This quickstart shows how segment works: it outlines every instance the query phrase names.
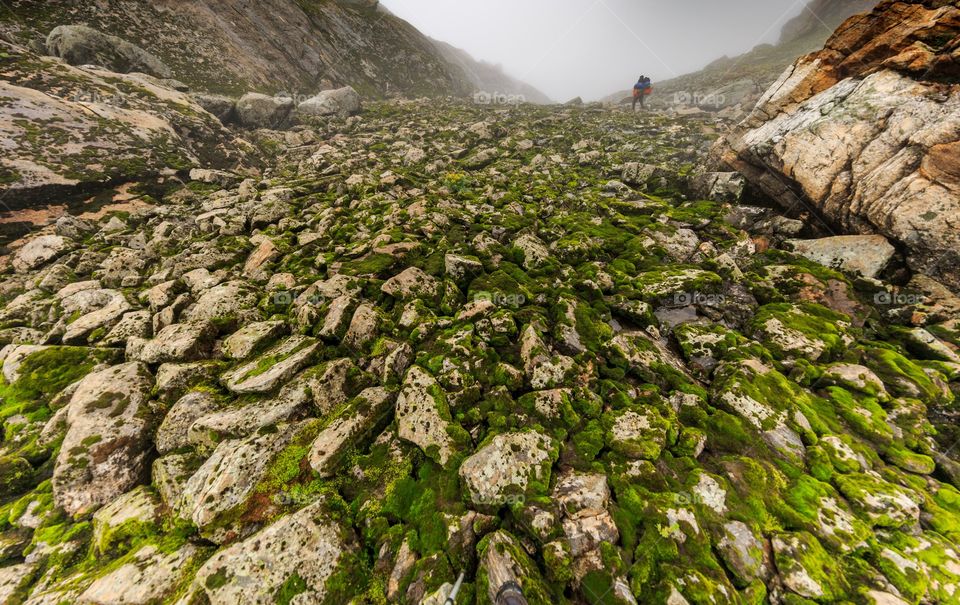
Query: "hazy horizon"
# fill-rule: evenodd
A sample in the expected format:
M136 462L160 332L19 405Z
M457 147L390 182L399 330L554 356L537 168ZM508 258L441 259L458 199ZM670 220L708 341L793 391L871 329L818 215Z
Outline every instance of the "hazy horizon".
M577 96L591 101L630 87L641 72L658 81L695 71L722 57L739 55L762 43L776 43L783 25L803 10L807 0L730 0L722 4L701 0L687 0L685 7L662 4L653 0L525 0L521 3L505 0L382 0L384 6L429 36L468 51L475 59L501 65L506 73L538 88L554 100L562 102Z

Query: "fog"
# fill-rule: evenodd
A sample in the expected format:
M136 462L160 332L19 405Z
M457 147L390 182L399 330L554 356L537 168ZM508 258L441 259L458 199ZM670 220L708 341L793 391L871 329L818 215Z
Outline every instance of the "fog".
M685 0L670 3L659 0L382 0L383 5L428 35L469 51L475 58L502 65L508 74L534 85L557 102L580 96L590 101L631 87L639 74L645 74L658 81L694 71L720 57L740 54L763 42L777 42L782 24L800 13L807 0Z

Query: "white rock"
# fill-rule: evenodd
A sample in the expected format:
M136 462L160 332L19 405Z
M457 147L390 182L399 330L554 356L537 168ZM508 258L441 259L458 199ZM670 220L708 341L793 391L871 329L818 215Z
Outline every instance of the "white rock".
M530 480L546 481L549 477L553 444L551 438L535 431L497 435L486 445L478 450L461 465L459 473L474 505L484 509L495 509L507 503L511 496L521 494L525 491Z
M205 594L211 605L234 605L242 603L270 605L274 601L277 590L296 573L304 583L307 590L296 597L297 604L321 603L326 595L326 582L337 569L344 554L352 549L347 532L336 525L325 512L323 502L318 501L298 511L280 519L258 533L217 553L201 567L197 574L194 586Z

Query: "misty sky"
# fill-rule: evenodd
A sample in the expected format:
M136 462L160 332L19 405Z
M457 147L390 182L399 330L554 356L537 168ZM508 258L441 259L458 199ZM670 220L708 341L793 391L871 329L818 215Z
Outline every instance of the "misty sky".
M696 70L722 55L732 56L747 51L759 43L777 41L783 23L802 12L806 0L394 0L381 0L382 4L426 34L467 50L476 58L503 65L505 71L539 88L554 100L562 102L579 95L591 101L631 86L641 72L659 81Z

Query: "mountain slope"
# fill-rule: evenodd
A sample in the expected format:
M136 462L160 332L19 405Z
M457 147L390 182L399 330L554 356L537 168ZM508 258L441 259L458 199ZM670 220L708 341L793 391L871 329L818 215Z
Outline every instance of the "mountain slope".
M650 100L653 105L697 105L705 109L718 109L756 100L797 57L821 48L833 31L848 17L871 9L879 0L811 0L802 13L784 26L779 43L775 45L763 44L744 54L733 58L723 57L706 66L703 70L661 82L655 82L655 94ZM609 103L621 103L630 96L630 90L625 90L609 96L603 100Z
M546 95L534 87L516 79L503 72L502 68L473 58L469 53L444 42L436 40L431 40L447 61L461 69L465 75L466 80L472 85L474 94L480 93L510 95L517 97L521 97L523 101L539 104L546 104L552 102Z
M238 95L251 90L311 95L326 85L350 85L366 96L467 94L470 90L462 75L445 60L430 40L406 22L382 9L356 2L325 0L102 0L94 3L80 0L10 0L8 10L0 10L0 31L21 44L41 45L49 32L58 25L82 23L137 44L162 59L172 70L175 77L196 89Z

